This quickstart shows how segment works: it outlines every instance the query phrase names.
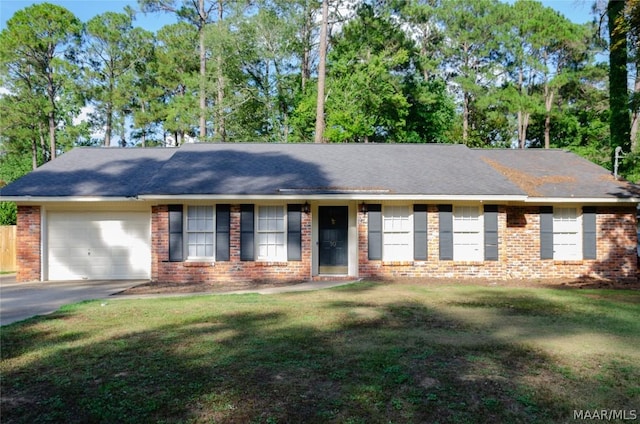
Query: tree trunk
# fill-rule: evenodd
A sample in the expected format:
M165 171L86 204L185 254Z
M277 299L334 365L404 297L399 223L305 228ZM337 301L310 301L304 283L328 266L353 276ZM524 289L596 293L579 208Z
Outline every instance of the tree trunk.
M522 135L521 144L521 148L526 148L527 133L529 120L530 118L530 113L526 112L523 112L522 128L521 131Z
M469 118L469 102L470 104L469 94L465 91L463 95L463 125L462 134L463 142L466 146L468 140Z
M146 127L145 125L142 129L141 142L141 144L143 148L146 147ZM143 115L144 115L146 111L145 102L143 101L141 101L141 111Z
M526 136L530 115L528 112L520 110L517 114L518 126L518 148L522 149L526 148Z
M318 87L316 117L315 136L314 143L324 143L324 137L325 120L324 116L325 90L326 66L327 44L328 10L328 0L322 0L322 20L320 38L318 76Z
M37 158L37 141L35 135L32 139L31 147L32 165L32 169L34 170L38 167Z
M522 106L520 104L517 116L518 122L518 142L520 150L526 147L526 128L528 120L528 114L522 110ZM523 97L526 95L524 87L524 79L523 70L520 68L518 77L519 89L520 92Z
M628 101L629 101L627 82L627 34L622 23L625 1L609 0L607 6L608 26L610 41L609 76L610 114L610 126L612 165L615 146L621 146L625 152L630 150L630 125Z
M635 153L638 149L638 135L640 123L640 107L636 104L637 100L635 100L634 105L632 109L632 120L630 134L631 151ZM640 72L638 72L638 65L636 65L636 74L634 86L634 95L636 96L640 95Z
M310 52L311 48L311 38L313 23L313 8L309 7L306 11L306 14L302 30L301 37L303 44L302 48L303 48L301 68L301 89L304 94L307 82L310 78L311 72L311 56Z
M553 99L555 94L553 90L547 84L545 87L545 107L546 111L545 118L544 143L544 148L549 150L550 146L550 128L551 110L553 103Z
M40 147L42 158L39 162L36 154L36 168L40 164L48 161L49 149L48 151L47 144L45 134L46 134L46 130L43 125L42 121L38 121L38 137L40 141Z
M224 112L225 82L223 68L224 61L221 52L217 57L217 87L216 118L217 134L221 142L226 142L226 129ZM223 5L223 0L218 0L218 18L217 24L221 26L223 23L224 10Z
M110 101L107 104L106 114L106 118L105 135L103 143L104 146L107 147L111 146L112 123L113 118L112 117L113 114L112 105Z
M50 150L49 160L55 159L56 155L56 133L55 110L55 91L53 86L52 75L49 75L48 80L48 90L50 106L48 113L49 146ZM44 157L45 161L48 158Z
M205 28L207 20L205 5L204 0L199 0L198 6L199 20L199 45L200 75L199 88L200 100L199 104L200 108L199 131L200 141L204 141L206 137L206 89L205 85L206 75L206 58L205 35Z

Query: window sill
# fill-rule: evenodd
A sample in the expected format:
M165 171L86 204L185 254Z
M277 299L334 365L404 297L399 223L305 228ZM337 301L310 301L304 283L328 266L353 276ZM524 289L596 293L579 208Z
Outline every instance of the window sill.
M262 267L273 267L284 266L288 266L288 262L286 261L264 261L259 260L255 261L255 266Z
M564 260L558 259L554 259L553 262L554 265L582 265L584 262L584 260L580 259Z
M412 266L414 265L414 261L387 261L383 260L382 263L383 266L389 266L393 267L394 266Z
M457 261L453 260L452 263L453 266L484 266L487 261ZM494 261L488 261L489 262L496 262Z
M215 266L215 261L211 260L207 261L203 260L187 260L183 262L183 266L186 267L211 267Z

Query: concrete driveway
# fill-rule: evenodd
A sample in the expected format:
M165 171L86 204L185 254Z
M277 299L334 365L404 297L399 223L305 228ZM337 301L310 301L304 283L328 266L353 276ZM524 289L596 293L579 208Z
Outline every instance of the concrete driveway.
M16 283L14 275L0 275L0 325L5 325L35 316L48 314L58 310L61 306L86 300L105 298L113 294L144 282L140 280L68 281Z

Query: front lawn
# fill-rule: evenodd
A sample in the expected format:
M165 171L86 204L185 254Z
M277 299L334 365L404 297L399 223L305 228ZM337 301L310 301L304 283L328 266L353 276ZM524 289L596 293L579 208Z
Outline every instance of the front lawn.
M628 290L571 290L477 286L399 284L364 282L327 290L276 295L219 295L174 298L91 301L66 307L54 314L1 328L1 418L3 423L66 422L140 423L145 422L276 423L574 422L574 411L615 410L640 415L640 292Z

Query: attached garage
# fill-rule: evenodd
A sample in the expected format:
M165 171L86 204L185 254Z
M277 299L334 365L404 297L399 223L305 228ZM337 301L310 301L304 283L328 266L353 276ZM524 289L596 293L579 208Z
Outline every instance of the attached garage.
M46 238L45 243L47 255L46 268L49 280L144 279L150 279L151 249L150 217L148 212L48 212L46 220Z

